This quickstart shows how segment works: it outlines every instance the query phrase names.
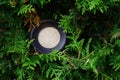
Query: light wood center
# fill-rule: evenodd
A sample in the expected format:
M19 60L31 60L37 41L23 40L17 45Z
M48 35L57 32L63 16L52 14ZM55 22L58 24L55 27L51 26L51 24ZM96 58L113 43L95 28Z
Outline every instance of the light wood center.
M60 34L58 30L56 28L52 27L47 27L43 29L42 29L39 34L38 36L38 40L41 46L45 47L46 48L52 48L56 46L57 46L58 42L59 44L60 38Z

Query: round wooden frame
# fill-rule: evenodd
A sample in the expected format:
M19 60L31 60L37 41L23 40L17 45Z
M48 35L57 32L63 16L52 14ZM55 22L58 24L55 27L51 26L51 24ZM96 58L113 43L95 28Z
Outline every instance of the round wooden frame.
M41 22L41 23L39 27L38 28L34 28L31 32L30 35L30 39L34 39L33 43L32 43L34 47L37 51L43 53L47 53L45 54L52 52L54 50L61 50L65 44L66 40L66 34L64 33L62 28L57 26L59 25L56 21L50 20L44 20L42 21ZM54 27L56 29L57 29L60 34L60 41L59 42L55 47L51 48L46 48L40 45L40 44L38 40L38 35L41 30L49 26Z

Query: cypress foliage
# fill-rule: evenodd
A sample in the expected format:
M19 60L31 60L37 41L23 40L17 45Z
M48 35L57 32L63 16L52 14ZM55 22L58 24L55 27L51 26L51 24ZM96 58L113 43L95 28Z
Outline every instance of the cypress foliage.
M60 80L115 80L120 80L120 52L119 48L120 48L120 11L120 0L71 0L67 1L63 0L0 0L0 79L3 80ZM35 27L39 27L40 23L42 19L53 19L59 22L59 23L64 29L67 35L67 41L65 47L60 51L54 51L47 55L39 53L39 54L30 46L33 40L29 40L29 31Z

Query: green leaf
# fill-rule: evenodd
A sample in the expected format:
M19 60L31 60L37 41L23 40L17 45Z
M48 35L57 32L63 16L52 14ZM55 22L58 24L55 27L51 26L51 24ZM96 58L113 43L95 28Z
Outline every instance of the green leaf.
M17 14L18 16L22 14L25 14L30 12L35 11L35 10L31 4L27 4L29 5L25 5L21 6L21 7Z

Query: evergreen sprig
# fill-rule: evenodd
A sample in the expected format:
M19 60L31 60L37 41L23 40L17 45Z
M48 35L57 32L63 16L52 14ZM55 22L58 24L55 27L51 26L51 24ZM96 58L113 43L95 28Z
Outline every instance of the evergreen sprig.
M120 45L120 30L119 26L120 24L120 10L119 12L120 5L120 1L118 0L108 0L110 1L104 0L71 0L69 1L75 5L72 5L72 6L68 3L62 0L55 1L59 6L58 5L54 5L54 6L59 9L55 12L52 5L54 1L50 0L20 0L22 1L12 0L9 1L5 0L0 0L0 43L0 80L36 80L75 80L73 79L80 80L119 80L120 78L120 49L119 51ZM36 10L37 14L39 15L43 14L42 18L51 18L57 19L60 25L64 30L67 36L67 39L65 47L60 51L55 50L52 52L48 54L44 54L40 53L38 54L34 54L36 53L31 45L34 40L29 40L29 34L26 30L24 23L26 19L24 19L26 14L35 10ZM64 14L63 15L63 11L65 10ZM60 16L56 18L55 16L59 16L58 15ZM48 17L46 15L46 14L50 16ZM62 7L62 12L61 10ZM51 13L53 14L48 14Z

